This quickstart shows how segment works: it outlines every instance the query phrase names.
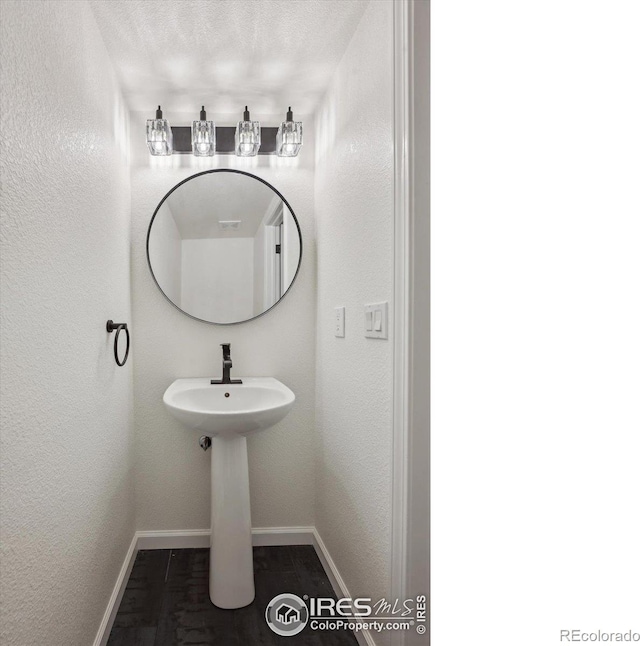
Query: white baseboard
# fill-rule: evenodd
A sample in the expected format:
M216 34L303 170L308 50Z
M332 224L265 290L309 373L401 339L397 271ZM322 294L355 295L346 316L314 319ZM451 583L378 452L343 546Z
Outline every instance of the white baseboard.
M98 631L93 646L106 646L107 641L136 556L138 550L165 549L209 548L210 530L156 530L154 531L137 531L132 540ZM350 597L348 589L326 547L315 527L270 527L252 529L252 541L254 546L307 545L313 545L334 590L338 597ZM360 646L375 646L375 642L368 631L359 631L355 634Z
M140 531L136 532L138 550L172 549L207 548L210 544L210 530L154 530L150 531Z
M105 646L108 640L114 620L127 584L135 559L138 550L137 546L138 536L134 534L117 579L102 620L95 638L93 646Z
M347 597L352 598L344 581L337 568L327 548L318 532L314 526L313 531L313 544L317 554L333 588L335 593L338 598ZM354 633L359 645L360 646L376 646L375 642L369 630L360 630Z
M273 546L296 545L313 545L315 528L312 526L307 527L288 527L252 528L252 541L254 546Z
M209 547L210 530L167 530L141 531L135 532L138 538L137 545L137 550L204 548ZM257 546L304 545L313 545L314 526L306 527L258 527L252 529L252 545Z

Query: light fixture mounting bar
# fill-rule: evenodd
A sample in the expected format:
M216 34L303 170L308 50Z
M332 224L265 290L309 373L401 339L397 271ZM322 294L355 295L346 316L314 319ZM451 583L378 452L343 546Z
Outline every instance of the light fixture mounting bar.
M216 155L221 154L226 154L235 155L235 126L216 126ZM191 126L171 126L173 137L173 154L192 154ZM261 145L257 155L272 155L276 154L276 136L278 131L278 127L261 127Z

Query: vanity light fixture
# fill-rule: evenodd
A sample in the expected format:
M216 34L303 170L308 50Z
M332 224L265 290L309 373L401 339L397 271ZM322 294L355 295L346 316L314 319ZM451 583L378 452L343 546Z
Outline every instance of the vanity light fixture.
M151 119L147 120L147 144L151 154L155 156L167 156L172 154L173 150L173 134L169 122L163 118L161 106L158 106L155 119Z
M276 154L280 157L293 157L297 156L303 143L303 133L302 122L298 121L293 121L293 114L290 106L286 116L286 121L281 123L278 129L276 137Z
M147 144L151 155L156 156L181 155L186 154L198 157L211 157L221 155L235 155L241 157L250 157L258 155L276 155L284 158L298 156L303 140L302 121L294 121L291 106L286 114L286 119L278 126L261 126L260 121L251 121L249 110L245 105L243 120L234 125L217 125L212 121L208 120L204 105L200 112L200 119L192 121L190 126L171 126L164 117L159 105L155 119L147 119Z
M194 156L201 157L213 156L215 154L216 142L216 130L214 121L207 121L205 109L203 105L200 114L200 120L194 120L192 123L192 151Z
M246 157L258 155L257 154L261 144L261 131L259 121L251 121L249 111L247 105L245 107L243 118L237 125L235 135L235 156Z

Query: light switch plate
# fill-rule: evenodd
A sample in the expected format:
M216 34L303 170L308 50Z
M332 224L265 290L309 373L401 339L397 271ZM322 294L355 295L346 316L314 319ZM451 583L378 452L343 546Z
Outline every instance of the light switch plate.
M336 337L345 337L345 306L335 308L334 325L335 330L334 331Z
M380 302L382 303L366 304L364 307L364 315L365 337L370 338L388 339L388 302Z

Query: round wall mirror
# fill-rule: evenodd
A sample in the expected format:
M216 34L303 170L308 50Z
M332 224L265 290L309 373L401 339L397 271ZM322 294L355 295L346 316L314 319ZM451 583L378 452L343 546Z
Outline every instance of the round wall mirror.
M206 322L218 324L233 324L256 318L274 307L292 286L300 266L302 253L302 239L298 222L286 199L269 183L249 173L227 169L216 169L197 174L176 185L162 200L153 214L147 236L147 254L150 270L157 285L170 302L187 315Z

